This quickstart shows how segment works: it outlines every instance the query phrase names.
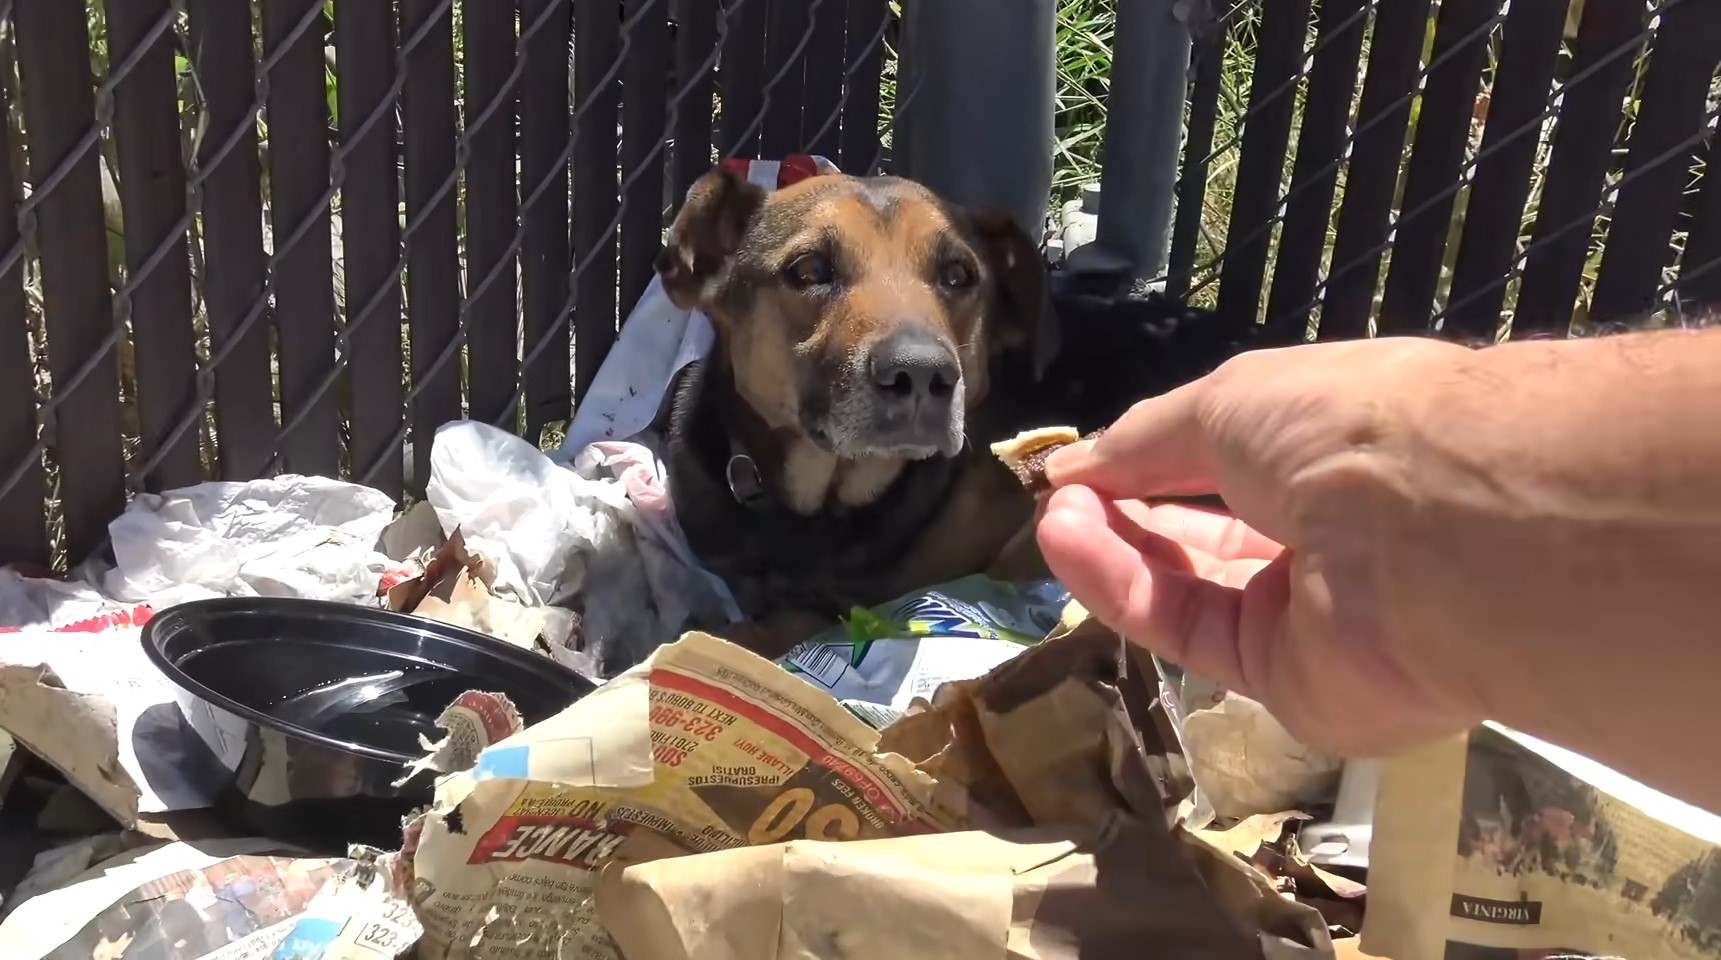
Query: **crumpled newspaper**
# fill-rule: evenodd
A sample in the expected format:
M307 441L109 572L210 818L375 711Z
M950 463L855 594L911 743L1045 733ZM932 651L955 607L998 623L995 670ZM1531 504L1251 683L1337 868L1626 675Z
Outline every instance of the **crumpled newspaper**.
M425 929L420 955L427 960L558 957L689 958L925 955L1046 960L1139 956L1142 943L1176 944L1182 955L1235 960L1332 957L1330 942L1315 910L1279 899L1236 860L1167 828L1163 744L1148 745L1118 686L1117 637L1090 630L1061 633L977 680L951 683L881 733L857 723L827 694L729 643L692 633L555 717L485 750L472 770L441 781L436 808L408 830L412 899Z
M1330 959L1331 943L1315 909L1279 898L1258 871L1186 833L1167 829L1158 743L1125 703L1115 634L1079 626L1053 636L976 680L949 683L879 735L880 754L905 758L936 781L933 798L968 811L955 832L856 839L837 843L792 831L778 843L687 855L649 846L606 867L596 893L599 916L629 960L764 957L936 955L961 960L1049 960L1140 957L1145 944L1168 955L1237 960Z
M0 955L10 960L44 960L48 958L147 957L156 960L230 960L267 956L293 928L326 880L354 867L352 859L308 857L303 852L263 838L244 838L167 844L138 848L90 867L66 886L19 903L0 925ZM336 955L299 954L309 960L334 960Z

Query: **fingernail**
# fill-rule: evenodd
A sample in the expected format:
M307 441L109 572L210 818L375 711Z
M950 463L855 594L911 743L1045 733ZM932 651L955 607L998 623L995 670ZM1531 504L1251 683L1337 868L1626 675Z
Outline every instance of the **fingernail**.
M1052 486L1057 486L1064 482L1062 476L1079 469L1090 458L1093 440L1081 440L1052 451L1047 457L1044 463L1047 480Z

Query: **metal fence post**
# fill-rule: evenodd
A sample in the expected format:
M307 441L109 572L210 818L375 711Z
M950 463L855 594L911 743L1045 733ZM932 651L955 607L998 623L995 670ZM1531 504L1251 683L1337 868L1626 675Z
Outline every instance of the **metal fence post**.
M950 200L973 208L1009 210L1033 238L1042 236L1051 181L1055 79L1055 0L906 0L903 11L905 48L897 89L896 171L923 183Z
M1162 275L1167 263L1191 49L1190 18L1206 14L1203 0L1129 0L1117 4L1097 228L1094 242L1071 252L1070 266L1074 270L1125 274L1135 280Z

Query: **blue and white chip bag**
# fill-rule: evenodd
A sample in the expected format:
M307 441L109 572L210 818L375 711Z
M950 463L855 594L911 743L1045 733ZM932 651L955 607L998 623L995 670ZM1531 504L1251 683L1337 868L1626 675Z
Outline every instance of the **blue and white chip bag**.
M977 678L1040 641L1056 626L1070 594L1055 579L1013 584L975 575L908 595L872 609L857 608L839 625L796 647L779 661L786 669L843 701L873 704L902 712L915 697L928 697L944 682Z

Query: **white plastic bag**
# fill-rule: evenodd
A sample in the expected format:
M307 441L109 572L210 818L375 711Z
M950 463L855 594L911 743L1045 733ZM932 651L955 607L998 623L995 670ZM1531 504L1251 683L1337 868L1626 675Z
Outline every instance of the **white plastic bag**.
M624 492L613 485L586 480L556 464L526 440L488 424L459 420L437 429L425 497L435 509L445 535L462 530L468 549L492 559L497 565L496 589L534 607L569 601L583 584L586 566L594 554L610 549L618 537L626 537L631 509Z
M163 494L140 494L109 527L116 564L103 578L104 590L115 599L151 602L159 609L181 601L211 596L293 597L359 603L371 602L389 560L375 549L379 535L393 517L395 503L379 490L323 477L286 475L247 482L210 482Z
M691 553L666 544L669 527L643 520L621 475L630 463L587 461L588 477L558 465L528 442L490 425L460 421L440 428L433 448L427 494L446 535L459 528L469 549L495 561L497 591L532 606L564 607L578 612L582 659L564 663L607 677L641 661L652 650L696 625L689 620L712 607L710 578L691 564Z

